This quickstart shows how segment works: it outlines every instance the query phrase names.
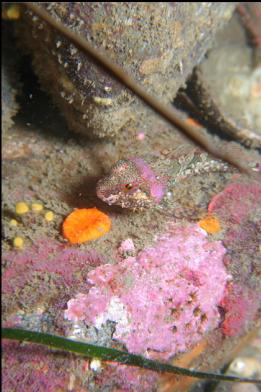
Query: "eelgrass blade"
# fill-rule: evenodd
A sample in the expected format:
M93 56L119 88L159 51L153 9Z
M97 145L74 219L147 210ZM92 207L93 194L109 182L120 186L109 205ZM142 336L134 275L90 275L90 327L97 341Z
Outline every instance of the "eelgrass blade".
M203 372L174 366L145 358L141 356L127 353L119 350L85 343L68 339L60 336L14 328L2 328L2 338L36 343L71 352L92 358L98 358L105 361L114 361L122 364L140 367L158 372L164 372L203 379L208 379L220 381L239 382L252 383L261 384L261 379L251 379L212 373Z

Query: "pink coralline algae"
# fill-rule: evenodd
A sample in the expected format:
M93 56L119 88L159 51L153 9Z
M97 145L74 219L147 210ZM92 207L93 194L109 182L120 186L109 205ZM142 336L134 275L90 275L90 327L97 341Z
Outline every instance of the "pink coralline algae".
M129 257L117 264L100 266L88 274L88 282L92 286L87 294L79 294L68 302L68 307L64 314L66 318L73 321L84 320L87 325L95 325L98 329L109 320L116 323L113 338L124 344L130 352L147 355L147 357L167 359L174 354L187 350L202 338L207 331L211 331L218 326L220 319L218 305L224 294L226 284L230 277L227 273L223 264L225 249L220 241L212 242L208 241L207 234L196 225L180 226L175 224L170 227L169 232L159 237L153 247L147 248L140 252L137 257Z
M54 278L58 286L62 285L68 287L79 282L79 273L87 273L90 269L99 265L102 263L102 258L94 251L84 251L71 247L66 244L62 244L48 238L40 240L32 246L22 251L12 251L3 253L3 261L5 265L2 277L2 288L4 294L10 294L19 293L19 290L23 289L26 284L30 284L35 278L37 274L41 275L46 274ZM41 281L39 280L38 286L39 290ZM50 290L47 285L46 289Z
M62 354L64 355L56 355L49 349L42 346L31 344L26 346L16 342L11 342L7 340L4 340L2 345L3 353L3 363L2 361L3 370L2 377L3 375L2 385L5 392L19 391L20 392L28 392L37 391L41 392L46 391L50 392L65 391L69 390L70 375L70 371L75 365L73 359L70 355ZM80 387L76 390L80 391ZM79 373L81 372L77 369Z
M240 333L244 328L247 324L249 320L253 319L258 309L259 305L256 300L255 302L254 293L249 290L243 288L238 285L231 284L227 287L226 294L222 300L220 304L225 311L225 317L223 322L221 326L223 333L227 336L234 336Z
M243 184L235 183L229 185L220 193L213 198L208 207L209 212L218 216L223 222L227 229L224 241L225 246L229 249L233 250L233 253L237 252L239 257L245 252L248 256L254 256L258 251L260 243L259 239L261 226L261 185L256 183L248 184Z
M229 185L220 193L213 198L209 205L208 209L210 213L213 213L221 219L226 229L224 241L225 246L233 252L234 257L239 263L239 259L242 259L242 255L245 254L248 260L251 255L252 263L258 252L260 243L261 219L261 185L256 183L244 184L235 183ZM247 264L250 266L250 262ZM241 276L242 281L242 273Z
M95 380L96 384L101 388L98 390L111 390L114 392L144 392L146 391L155 392L158 390L157 383L159 379L159 375L155 372L147 369L143 369L132 366L122 365L118 363L117 364L112 362L113 363L106 363L106 367L104 367L102 372L96 375Z
M134 252L135 250L135 246L132 239L130 238L125 239L127 240L122 241L118 249L119 254L122 255L123 255Z
M260 244L261 220L261 185L257 183L234 183L228 185L224 190L213 198L209 205L208 211L215 214L222 220L225 229L224 238L223 242L228 252L228 256L226 261L227 269L233 274L233 284L228 286L225 295L220 304L224 311L224 320L220 326L225 336L235 336L243 332L251 323L256 318L260 301L261 288L260 276L260 261L258 256Z
M221 217L228 220L228 222L237 224L241 223L251 215L254 217L256 213L256 208L261 205L261 185L256 183L252 184L243 184L235 183L227 186L224 191L215 196L210 203L208 209L209 213L217 213Z

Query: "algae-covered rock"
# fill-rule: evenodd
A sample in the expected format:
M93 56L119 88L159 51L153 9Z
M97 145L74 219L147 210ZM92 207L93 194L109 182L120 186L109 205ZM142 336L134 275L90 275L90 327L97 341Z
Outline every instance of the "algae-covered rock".
M188 87L186 92L190 97L197 109L198 113L207 123L212 131L224 136L229 139L240 142L246 146L252 148L261 149L261 96L260 92L261 78L261 63L258 59L261 53L261 49L258 42L250 44L248 38L249 29L254 31L261 26L261 5L255 5L256 13L259 17L259 23L252 15L248 20L249 26L247 30L240 18L235 14L230 22L217 34L214 47L208 52L206 57L196 69L191 79L187 84Z
M18 60L18 55L14 46L14 38L12 32L12 22L4 21L2 25L2 40L1 38L2 46L1 52L2 56L2 66L1 70L2 88L1 92L2 110L2 125L4 133L12 126L13 122L12 118L14 117L18 110L19 106L16 100L16 97L20 88L19 78L16 69L17 64Z
M51 15L75 32L84 37L94 46L123 68L150 92L166 103L173 99L179 87L183 84L195 65L199 63L207 49L211 46L215 34L231 17L235 3L174 3L162 2L158 3L122 2L92 2L84 3L76 2L58 3L40 3ZM18 33L23 44L32 55L34 67L44 89L48 91L66 118L69 125L72 130L94 137L113 137L119 133L124 124L137 118L140 105L137 99L120 84L110 77L104 70L92 63L90 59L65 38L52 29L30 11L25 11Z
M245 146L255 148L261 148L261 98L258 88L261 82L261 67L253 69L251 64L252 60L252 53L251 49L245 46L237 45L227 45L211 51L207 60L196 70L193 89L193 95L196 106L200 109L205 119L217 127L223 134L244 144Z

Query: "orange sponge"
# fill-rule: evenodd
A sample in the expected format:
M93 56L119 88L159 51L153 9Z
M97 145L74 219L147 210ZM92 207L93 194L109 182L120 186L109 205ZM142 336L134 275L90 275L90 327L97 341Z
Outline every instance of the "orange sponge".
M215 216L207 215L209 216L207 216L199 221L198 223L200 227L206 231L207 233L212 234L218 233L221 229L219 221Z
M96 208L91 208L89 209L76 209L67 217L63 223L63 235L70 243L75 244L80 244L89 241L94 240L104 235L110 230L111 226L111 222L110 217L100 211Z

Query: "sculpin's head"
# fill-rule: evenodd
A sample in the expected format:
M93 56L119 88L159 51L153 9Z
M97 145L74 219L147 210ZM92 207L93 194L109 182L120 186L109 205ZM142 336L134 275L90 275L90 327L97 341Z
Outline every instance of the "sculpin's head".
M116 163L111 169L110 173L98 182L96 190L98 197L109 205L118 205L124 208L137 209L150 207L154 204L158 204L164 195L164 186L148 164L142 158L130 158L132 159L121 160Z

